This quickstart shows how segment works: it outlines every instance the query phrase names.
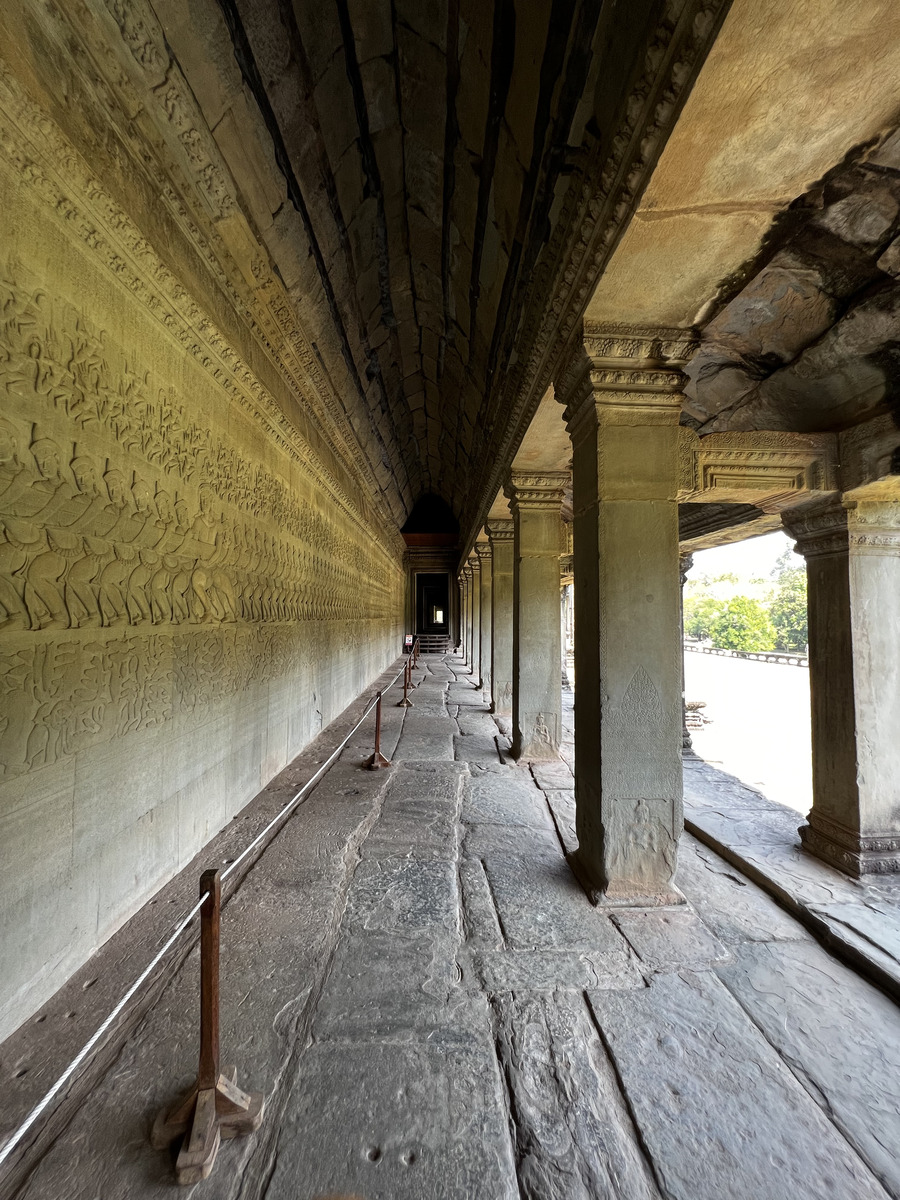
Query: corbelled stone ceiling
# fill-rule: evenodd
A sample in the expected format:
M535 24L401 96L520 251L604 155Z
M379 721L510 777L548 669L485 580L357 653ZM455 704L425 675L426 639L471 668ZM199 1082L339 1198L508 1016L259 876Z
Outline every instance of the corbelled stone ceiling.
M154 6L178 70L183 72L237 184L240 200L365 459L376 500L398 525L426 492L443 496L464 524L497 493L497 473L526 429L608 254L622 230L726 9L720 0L388 0L191 0L156 0Z

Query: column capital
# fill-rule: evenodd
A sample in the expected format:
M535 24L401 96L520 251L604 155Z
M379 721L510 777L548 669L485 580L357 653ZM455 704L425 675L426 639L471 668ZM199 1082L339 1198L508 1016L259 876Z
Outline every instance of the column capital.
M476 574L480 573L481 567L480 559L475 551L473 549L468 557L467 562L473 576Z
M472 577L472 570L470 565L467 561L460 571L460 576L464 583L468 583Z
M491 521L486 527L489 538L492 545L501 541L512 541L514 538L514 521L511 519L500 519L502 520Z
M574 440L598 425L678 424L685 380L683 369L696 349L697 341L694 331L674 328L585 322L581 343L557 389L557 398L565 407L564 417L569 431Z
M849 544L854 553L861 554L895 556L900 555L900 501L884 501L846 502Z
M503 488L504 494L510 502L510 507L514 514L524 509L533 509L560 508L566 487L571 479L568 471L525 472L513 470L510 474Z
M491 559L492 555L492 547L489 542L484 542L482 543L477 543L473 550L481 562L483 562Z
M830 498L826 501L803 505L782 513L782 522L788 532L796 541L796 552L806 558L845 553L849 550L848 516L846 509L839 499Z

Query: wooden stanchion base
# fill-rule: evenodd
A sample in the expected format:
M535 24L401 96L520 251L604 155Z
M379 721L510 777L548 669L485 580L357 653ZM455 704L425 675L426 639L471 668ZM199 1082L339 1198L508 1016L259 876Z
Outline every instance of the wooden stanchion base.
M413 706L411 701L405 697L399 701L397 705L399 707L404 707L409 708Z
M384 755L379 752L375 752L364 764L367 769L373 770L390 767L392 764Z
M253 1132L259 1127L264 1114L265 1102L262 1093L245 1093L236 1084L236 1067L228 1066L223 1069L214 1088L199 1090L197 1083L184 1098L158 1115L151 1131L151 1144L158 1149L164 1149L183 1134L184 1140L176 1161L176 1177L179 1184L189 1185L198 1183L210 1174L222 1139L227 1140Z

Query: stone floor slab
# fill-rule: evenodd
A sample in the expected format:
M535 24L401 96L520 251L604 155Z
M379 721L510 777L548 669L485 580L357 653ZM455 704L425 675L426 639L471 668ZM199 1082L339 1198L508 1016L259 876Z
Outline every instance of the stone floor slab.
M823 1108L893 1196L900 1195L900 1163L896 1153L900 1140L900 1101L897 1094L900 1075L900 1012L896 1004L872 985L822 951L816 944L811 943L746 946L737 951L733 963L716 970L721 980L785 1060L808 1092ZM838 1047L846 1047L847 1053L836 1053Z
M561 858L555 863L544 858L508 857L493 856L485 861L485 869L507 945L516 949L580 949L596 951L610 951L620 947L620 937L605 915L590 903L565 861Z
M634 911L621 910L612 914L612 921L624 935L644 965L653 970L670 969L674 967L702 967L727 961L730 956L728 950L714 937L695 913L688 909L672 910Z
M465 788L462 813L466 822L504 824L510 826L532 826L552 830L552 822L542 794L535 786L529 774L521 768L508 767L485 773L476 766L472 770L472 778Z
M687 973L656 976L646 991L589 993L591 1004L618 1071L643 1141L666 1196L674 1200L814 1200L885 1200L887 1193L866 1164L849 1145L715 975Z
M421 1200L425 1197L489 1197L493 1200L518 1200L519 1195L503 1100L502 1085L488 1032L464 1045L459 1037L444 1045L438 1040L405 1046L359 1043L352 1046L314 1045L303 1058L300 1077L278 1140L277 1153L265 1194L267 1200L303 1200L328 1197L364 1197L368 1200ZM365 1087L353 1086L349 1081L365 1079ZM350 1086L335 1087L335 1081L346 1081Z
M624 1200L657 1200L659 1193L636 1137L632 1122L610 1063L593 1026L581 993L548 995L499 995L493 1000L497 1023L497 1044L502 1067L511 1084L514 1099L512 1108L521 1195L529 1200L595 1200L600 1197L620 1197Z

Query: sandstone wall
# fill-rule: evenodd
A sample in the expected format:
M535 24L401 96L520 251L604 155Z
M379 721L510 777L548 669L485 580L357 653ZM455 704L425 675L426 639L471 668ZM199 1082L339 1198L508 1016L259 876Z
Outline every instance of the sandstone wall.
M30 109L9 76L0 71L0 206L4 227L0 264L0 1039L18 1025L110 934L217 831L399 652L404 588L402 550L342 484L340 467L284 417L292 400L262 386L250 350L221 335L195 291L189 295L50 122Z

